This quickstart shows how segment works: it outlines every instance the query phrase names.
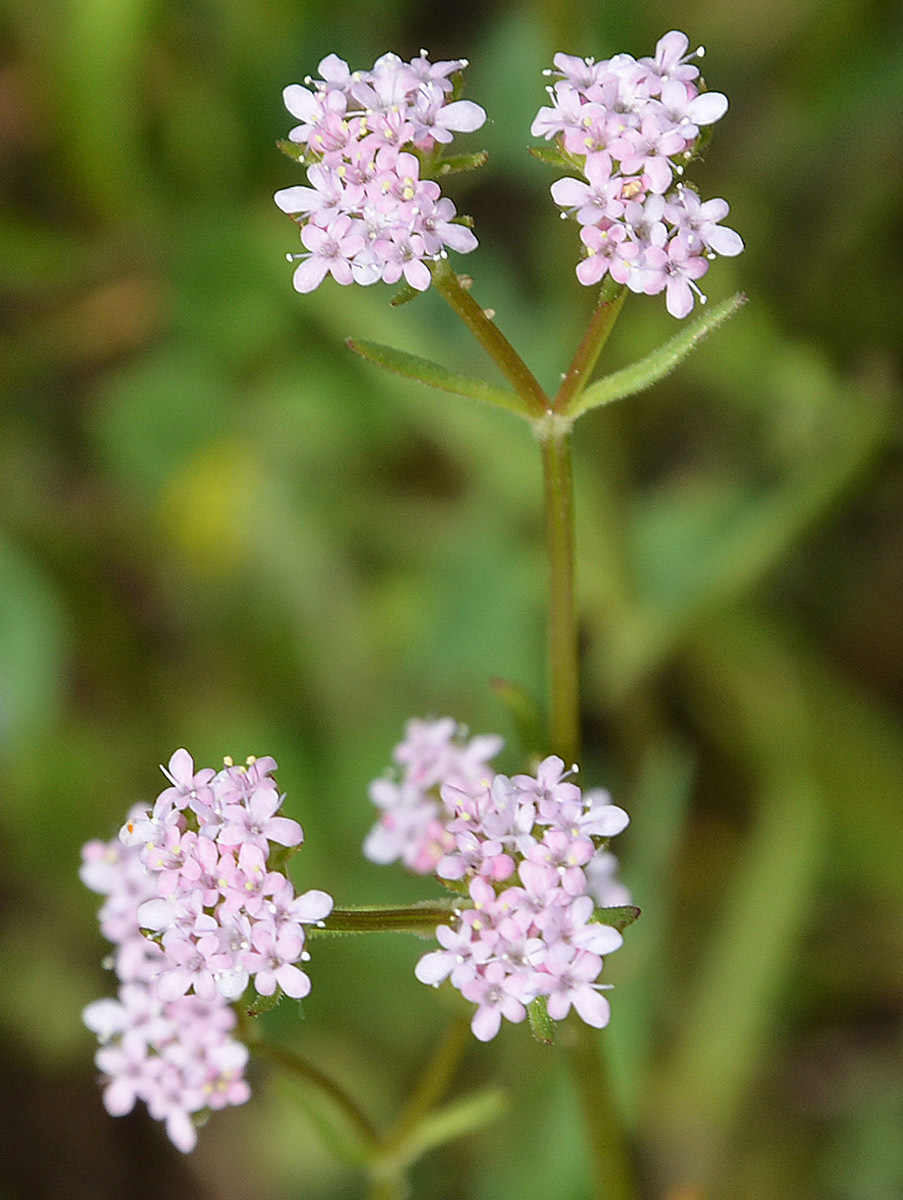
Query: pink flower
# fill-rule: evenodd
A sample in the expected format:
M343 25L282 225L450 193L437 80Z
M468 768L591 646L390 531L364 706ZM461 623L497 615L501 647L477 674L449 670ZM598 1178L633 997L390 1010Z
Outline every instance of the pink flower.
M658 40L654 59L645 58L640 60L639 66L646 69L641 77L644 84L652 95L657 95L665 81L674 79L688 81L696 79L699 74L698 69L690 60L704 53L701 49L688 54L689 40L686 35L679 31L671 31Z
M196 771L187 751L177 751L164 771L169 782L151 812L134 808L116 843L91 842L84 848L81 874L85 884L106 897L100 914L103 933L114 942L113 962L120 982L119 999L99 1001L85 1009L84 1020L103 1043L95 1059L104 1076L104 1101L110 1114L122 1115L141 1099L179 1149L187 1153L196 1143L195 1113L244 1102L250 1093L243 1076L248 1050L229 1035L237 1019L229 1003L240 998L255 973L259 994L272 995L278 987L297 998L308 993L311 980L294 964L306 959L304 925L319 922L332 910L332 898L315 888L297 897L287 877L266 867L273 845L294 846L302 840L298 823L276 815L283 800L272 776L277 764L271 757L250 758L246 765Z
M599 975L603 961L596 955L582 950L570 961L558 962L547 959L546 970L548 981L547 1004L549 1016L554 1020L563 1020L573 1006L583 1021L596 1028L603 1028L610 1020L610 1006L597 990L600 985L590 983Z
M549 996L552 1019L561 1019L572 1007L591 1024L605 1024L609 1007L598 993L603 956L623 944L619 931L595 920L596 901L590 892L589 875L598 857L605 856L604 887L609 892L618 886L611 873L607 840L626 826L628 818L601 789L583 794L562 759L551 755L540 763L535 775L495 776L477 781L465 777L439 787L446 816L445 828L454 845L434 865L440 879L467 882L468 900L435 931L440 948L421 957L414 971L417 979L434 987L447 980L477 1006L471 1026L476 1037L489 1041L499 1030L502 1019L522 1021L528 1005L539 996ZM453 722L409 726L410 737L396 752L396 757L423 769L423 780L435 779L434 768L452 745ZM383 779L373 786L373 796L392 814L403 790Z
M172 787L163 791L158 798L158 806L170 801L176 808L182 809L187 805L208 804L211 796L209 785L216 772L211 768L203 768L195 774L193 759L185 749L179 749L172 755L167 768L161 768L164 774L172 782Z
M364 853L372 862L387 863L400 859L409 868L421 874L433 873L442 859L455 850L454 835L447 830L449 804L439 799L443 786L470 788L479 780L494 775L488 760L501 749L502 739L492 734L465 740L464 733L450 717L434 721L411 720L406 727L404 740L394 749L393 758L402 770L399 781L387 778L376 779L370 786L370 798L384 812L365 842Z
M674 178L682 176L699 143L700 128L721 119L728 107L726 96L706 90L691 59L702 53L687 54L687 36L674 30L659 40L654 58L635 59L623 54L601 63L556 54L555 65L564 77L549 90L553 106L540 108L531 130L536 137L555 138L586 179L562 178L552 184L552 198L567 214L576 216L587 253L576 269L579 281L587 286L597 285L608 275L635 293L656 294L665 290L668 312L682 318L692 310L695 296L704 299L695 282L708 269L700 255L738 255L744 246L738 234L717 225L728 209L724 201L701 202L679 182L672 190Z
M424 107L418 106L414 123L413 140L419 144L431 137L434 141L446 144L452 142L454 132L472 132L482 127L485 121L485 111L472 101L462 100L444 103L444 95L439 95L434 92L429 103Z
M365 247L364 238L354 229L351 217L343 215L335 219L327 229L322 229L312 223L305 225L301 232L301 240L310 252L295 270L292 283L297 291L304 293L313 291L329 273L339 283L347 286L353 282L351 259Z
M423 52L409 64L392 53L381 56L370 71L349 72L347 63L333 55L323 59L324 78L313 82L313 90L294 85L283 92L287 108L302 121L288 136L307 147L309 187L290 187L276 192L276 205L299 221L306 250L294 275L294 287L301 292L310 292L329 275L342 285L404 282L422 292L431 285L430 263L447 253L447 247L466 254L478 245L471 230L455 221L455 209L434 180L420 180L421 164L415 150L436 170L435 145L451 143L454 133L476 131L485 121L485 112L471 101L453 99L448 75L464 66L463 60L431 64Z
M465 982L460 989L465 998L479 1005L470 1025L474 1034L481 1042L490 1040L498 1033L503 1017L514 1023L522 1022L526 1015L526 1007L513 993L512 979L499 961L487 965L484 973Z
M588 157L586 161L586 183L569 177L558 180L550 186L552 197L560 207L572 211L580 225L593 225L603 219L616 220L623 214L624 206L620 196L623 180L619 175L612 176L612 161L609 153L603 152Z
M691 249L695 251L710 251L723 256L737 256L745 247L738 233L719 224L729 213L729 206L722 198L702 202L696 193L689 188L678 185L676 197L666 208L668 218Z
M273 994L277 987L293 998L300 999L310 993L311 983L309 977L294 965L301 957L303 949L303 939L290 932L281 932L275 935L267 928L258 926L253 934L253 949L247 960L249 968L255 975L255 987L260 995L268 996Z
M639 246L629 238L627 227L610 223L606 228L599 225L586 225L581 230L580 237L588 253L576 270L578 279L585 285L597 283L609 272L618 283L625 283L629 280L632 264L640 253Z
M667 278L666 293L666 303L668 311L675 317L682 318L689 314L694 305L694 297L704 298L694 282L708 271L709 264L707 259L691 249L686 239L678 234L668 245L667 262L664 269Z

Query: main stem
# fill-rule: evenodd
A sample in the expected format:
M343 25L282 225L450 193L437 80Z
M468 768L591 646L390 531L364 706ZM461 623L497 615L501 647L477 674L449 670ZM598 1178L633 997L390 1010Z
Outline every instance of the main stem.
M569 424L550 421L542 443L546 535L549 567L548 653L549 657L549 721L550 749L562 757L568 767L578 762L580 753L578 636L575 603L575 592L573 482Z
M578 630L575 598L574 509L569 423L552 421L548 425L548 435L542 442L546 522L550 578L550 598L548 632L550 679L550 746L569 765L580 760ZM604 1050L597 1031L574 1020L574 1041L569 1049L592 1165L597 1200L636 1200L639 1195L630 1152L613 1097Z
M434 270L433 280L437 289L487 351L529 407L542 451L545 517L550 587L548 627L550 748L570 765L580 758L578 630L575 597L574 495L570 440L572 421L569 414L585 387L623 302L626 289L610 280L602 287L593 316L553 402L493 322L464 288L445 259ZM590 1150L595 1195L601 1200L638 1200L639 1194L629 1150L614 1103L597 1032L576 1021L575 1040L570 1052Z
M601 1044L598 1031L578 1021L573 1021L575 1040L569 1051L583 1119L585 1135L593 1168L596 1200L638 1200L640 1195L631 1153L623 1131L621 1116L616 1107L605 1050Z
M624 289L603 289L586 333L579 346L553 405L556 415L535 424L541 438L550 590L548 629L550 684L550 743L568 765L580 761L578 625L575 590L574 492L570 442L571 423L566 414L584 388L623 301ZM631 1154L616 1106L598 1031L574 1020L574 1041L569 1050L590 1154L595 1195L601 1200L637 1200L639 1193Z

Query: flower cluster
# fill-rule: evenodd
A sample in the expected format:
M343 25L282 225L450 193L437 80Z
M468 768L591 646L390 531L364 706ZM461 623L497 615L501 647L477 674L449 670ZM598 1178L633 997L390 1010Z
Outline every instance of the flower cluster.
M415 973L422 982L435 985L447 978L477 1007L471 1026L477 1039L489 1040L498 1032L502 1017L516 1023L524 1019L529 1004L542 996L550 1018L561 1021L572 1007L585 1022L599 1028L609 1022L609 1007L598 982L604 955L618 949L623 940L617 929L593 919L597 906L628 898L610 877L612 856L605 850L609 838L624 830L630 818L602 791L581 792L559 758L551 755L540 764L536 776L500 774L469 787L446 784L441 789L444 802L456 812L447 827L455 843L436 865L440 879L465 883L472 907L457 909L453 923L436 929L441 948L420 958ZM594 875L593 862L601 853L607 857L601 876Z
M636 293L657 294L665 290L668 312L681 319L692 310L695 297L705 300L696 283L716 255L735 256L744 249L740 235L718 224L730 211L724 199L703 201L679 179L699 146L702 128L716 122L728 108L726 96L706 91L692 59L704 52L687 53L687 36L675 30L658 40L655 57L637 59L623 53L601 62L558 53L553 60L559 80L549 90L552 106L540 108L531 128L532 135L557 139L564 159L582 172L583 180L569 177L557 180L550 189L555 203L577 218L586 255L577 268L577 276L584 285L598 284L606 274Z
M120 982L118 1000L107 999L88 1006L83 1019L103 1042L95 1059L106 1080L104 1102L112 1116L128 1113L140 1098L156 1119L164 1120L171 1140L183 1152L193 1148L196 1138L193 1114L245 1101L250 1092L242 1076L248 1051L228 1034L237 1020L231 1005L252 981L259 995L270 996L279 988L290 996L302 998L310 989L310 978L295 964L306 959L304 924L321 921L332 910L332 897L315 889L297 897L287 876L267 866L274 844L287 849L299 845L303 835L298 822L276 815L282 801L271 774L277 764L270 758L250 760L247 766L197 770L187 750L178 750L165 770L169 783L150 810L133 808L116 842L93 841L84 847L81 877L86 886L107 897L100 911L101 932L116 946L110 961Z
M502 739L493 734L469 739L450 717L434 721L411 721L393 755L399 768L394 778L384 777L371 784L371 799L384 811L365 844L366 856L379 863L400 859L419 874L434 873L461 897L451 920L436 929L442 949L426 954L415 969L421 982L437 985L447 978L477 1007L471 1029L481 1041L496 1035L502 1019L522 1021L531 1002L543 996L550 1018L563 1019L572 1006L587 1023L599 1027L607 1023L610 1011L597 983L604 955L621 946L620 932L594 919L596 909L629 904L630 895L616 877L617 859L607 849L608 839L625 829L629 818L603 790L580 791L560 758L550 756L540 764L536 776L498 774L488 761L501 749Z
M467 66L465 60L430 63L424 51L409 63L392 54L383 54L369 71L350 72L347 64L332 53L318 64L322 79L306 81L313 86L289 85L283 94L287 110L301 122L288 138L302 147L310 185L286 188L275 194L276 205L299 220L304 250L294 274L294 286L300 293L314 290L329 273L339 284L405 281L420 292L429 287L431 276L427 263L445 254L445 246L466 254L478 245L471 229L454 221L455 209L434 181L420 178L423 162L434 157L438 145L451 142L454 132L478 130L485 121L485 111L473 102L453 99L451 75Z
M184 1153L196 1145L194 1114L244 1102L251 1092L242 1074L248 1057L247 1047L229 1035L236 1022L235 1012L221 996L208 1001L189 994L169 1003L158 996L154 980L166 962L162 949L142 934L137 908L157 895L154 880L140 861L138 847L124 847L118 840L106 843L94 841L84 846L81 878L88 887L106 897L100 912L101 931L116 946L110 961L119 980L118 999L107 998L91 1003L82 1018L102 1043L94 1059L104 1078L104 1105L111 1116L126 1115L140 1099L155 1119L164 1121L171 1141Z
M407 723L404 740L395 747L393 756L399 769L394 778L385 777L372 781L369 798L382 810L381 817L366 839L363 852L373 862L386 864L400 859L406 867L420 874L433 874L442 856L454 847L454 839L447 827L454 814L454 808L443 801L439 789L444 783L464 789L495 773L488 761L502 749L503 740L495 735L484 735L467 740L465 733L451 717L437 720L412 720Z

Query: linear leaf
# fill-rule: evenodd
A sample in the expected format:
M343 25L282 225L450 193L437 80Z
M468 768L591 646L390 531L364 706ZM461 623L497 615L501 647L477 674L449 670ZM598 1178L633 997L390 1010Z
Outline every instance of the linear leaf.
M613 927L619 932L623 932L626 928L637 920L642 913L639 907L632 905L601 907L595 909L591 919L593 922Z
M286 139L280 139L276 143L278 149L289 158L304 165L308 164L309 160L306 146Z
M352 1168L365 1169L373 1159L373 1150L339 1115L331 1106L323 1103L322 1097L311 1094L295 1081L282 1079L277 1084L278 1089L292 1098L302 1109L316 1130L326 1148L339 1161Z
M455 173L477 169L483 166L489 159L489 151L483 150L476 153L454 156L441 160L436 170L436 175L442 177Z
M555 1024L548 1015L547 1000L545 996L541 995L534 998L528 1005L528 1014L531 1031L535 1040L543 1044L552 1045L555 1041Z
M542 146L533 146L528 148L528 152L533 157L546 164L570 170L572 167L572 163L558 148Z
M489 1087L456 1100L429 1114L424 1119L392 1153L392 1165L405 1167L411 1165L430 1150L484 1126L501 1115L508 1103L508 1097L502 1089Z
M613 402L643 390L666 376L714 329L735 314L748 299L741 291L727 301L706 313L701 318L639 362L608 375L588 387L569 414L576 417L587 411Z
M373 342L348 339L345 344L357 354L391 372L438 389L481 401L526 416L530 415L522 399L514 392L447 368L430 360Z
M391 307L399 307L411 301L420 295L423 294L405 281L399 288L393 296L390 302Z

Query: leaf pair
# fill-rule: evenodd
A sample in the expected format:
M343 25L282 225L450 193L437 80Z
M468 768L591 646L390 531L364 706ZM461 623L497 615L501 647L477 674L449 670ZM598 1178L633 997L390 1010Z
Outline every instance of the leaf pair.
M739 292L728 300L710 310L663 345L638 362L601 378L577 395L572 407L559 416L573 419L589 411L645 390L672 372L708 334L736 313L746 301L746 296ZM537 420L521 396L515 391L451 369L430 360L374 342L348 338L346 346L362 357L397 375L425 384L430 387L480 401L515 413L532 422Z

